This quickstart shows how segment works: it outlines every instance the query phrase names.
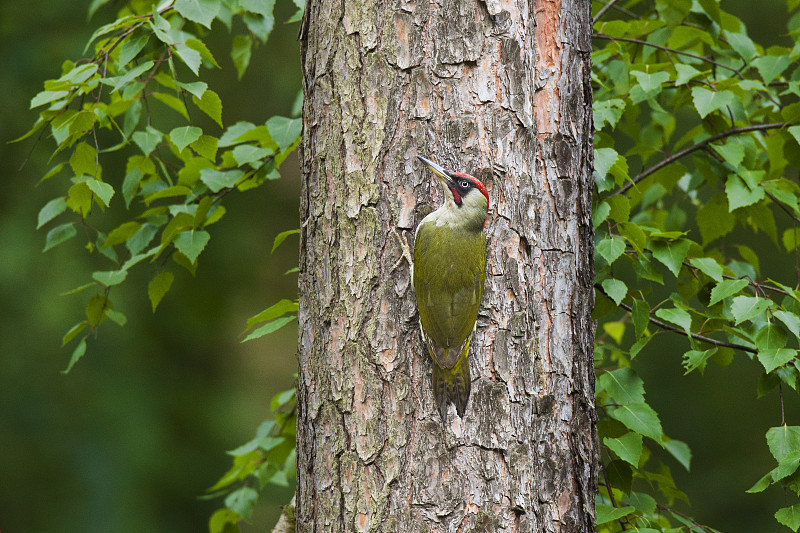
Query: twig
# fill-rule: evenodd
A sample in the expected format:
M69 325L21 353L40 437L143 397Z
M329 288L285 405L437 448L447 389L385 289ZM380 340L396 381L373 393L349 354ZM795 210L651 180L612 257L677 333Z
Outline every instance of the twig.
M760 131L784 127L787 123L784 122L780 123L774 123L754 125L731 129L712 136L700 142L666 158L657 164L644 171L634 178L619 190L608 196L613 196L627 192L634 185L655 172L675 161L693 152L704 148L709 144L716 141L736 134L754 131Z
M758 289L763 289L779 293L788 296L795 297L787 291L782 289L761 283L748 279L749 284ZM735 280L744 279L735 276L727 275L723 274L722 277L729 280ZM686 261L681 262L683 265L693 269L699 270L699 268L692 264Z
M800 218L795 215L781 202L771 193L765 190L765 194L771 199L791 218L796 222L800 222Z
M616 0L610 0L603 6L593 18L592 22L593 26L602 16L607 11L618 1Z
M613 494L613 490L610 484L609 478L605 467L601 460L600 465L603 474L605 483L608 494L613 507L616 508L618 507ZM622 530L626 531L626 527L622 517L618 518Z
M738 69L720 63L706 57L679 50L659 45L638 39L619 37L614 37L599 33L595 33L593 37L606 40L629 42L656 48L668 53L673 53L686 56L691 57L734 72L740 77L742 77L741 73Z
M648 315L649 321L665 330L683 335L688 335L697 340L720 347L727 347L751 353L758 353L758 350L742 345L717 340L706 336L691 332L687 332L684 330L671 325L652 316ZM622 302L618 305L630 313L633 311L632 307ZM595 284L595 288L606 294L600 285Z
M641 19L640 15L630 10L620 6L614 5L616 0L614 2L610 2L615 10L637 20ZM597 19L603 13L599 13L596 17ZM593 23L597 21L593 20ZM606 1L602 3L607 3Z

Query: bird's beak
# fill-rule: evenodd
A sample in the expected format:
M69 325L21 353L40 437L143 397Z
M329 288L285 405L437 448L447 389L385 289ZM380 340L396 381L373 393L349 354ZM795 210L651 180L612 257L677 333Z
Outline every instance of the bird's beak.
M417 158L425 164L442 182L447 188L452 180L448 172L444 168L430 160L424 157L418 155Z

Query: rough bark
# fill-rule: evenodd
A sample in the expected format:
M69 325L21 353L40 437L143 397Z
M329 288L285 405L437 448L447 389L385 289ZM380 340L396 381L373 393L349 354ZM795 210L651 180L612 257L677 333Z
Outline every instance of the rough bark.
M305 99L301 162L304 176L301 219L297 531L434 531L593 531L596 460L593 360L591 190L590 2L575 0L442 0L438 3L373 0L309 0L302 34ZM465 418L442 424L430 390L431 365L420 341L410 272L394 232L410 242L416 224L442 199L433 179L414 158L418 154L482 179L490 190L487 282L471 352L472 394Z

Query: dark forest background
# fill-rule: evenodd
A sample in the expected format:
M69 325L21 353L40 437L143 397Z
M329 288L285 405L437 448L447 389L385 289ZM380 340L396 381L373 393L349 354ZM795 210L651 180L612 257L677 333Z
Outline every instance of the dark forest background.
M88 1L58 0L0 1L0 177L0 469L0 529L4 532L195 532L207 530L208 517L221 503L199 499L231 465L225 452L250 439L259 423L269 416L269 401L276 392L291 387L296 364L296 327L287 327L264 339L240 344L246 319L281 298L296 298L296 274L283 274L297 264L297 237L291 237L271 256L272 241L279 232L298 227L299 178L295 155L282 167L282 179L247 194L231 194L226 199L227 213L202 257L195 279L183 271L154 315L147 297L147 276L142 273L119 289L114 302L130 318L126 327L104 326L86 357L67 375L62 375L71 351L59 348L62 334L82 316L83 295L57 296L86 282L90 258L74 241L43 254L45 230L35 231L37 210L54 195L47 182L35 185L47 169L52 147L46 140L7 144L27 131L37 116L28 106L44 80L57 76L64 59L78 59L94 28L114 18L114 7L103 8L87 23ZM648 399L672 435L690 444L694 454L691 474L674 471L679 486L689 494L698 520L727 532L774 530L774 505L744 491L771 467L762 430L754 430L749 442L742 429L780 421L775 399L754 400L756 377L741 364L684 377L678 348L673 355L662 342L659 356L636 368L648 384ZM222 98L225 123L247 120L258 124L274 114L288 115L301 84L297 26L278 22L267 46L257 48L243 81L237 82L225 39L208 44L223 68L210 75L210 85ZM723 8L744 19L753 39L765 45L782 41L785 13L784 2L723 1ZM245 531L268 531L295 488L268 487ZM742 462L751 452L760 461Z

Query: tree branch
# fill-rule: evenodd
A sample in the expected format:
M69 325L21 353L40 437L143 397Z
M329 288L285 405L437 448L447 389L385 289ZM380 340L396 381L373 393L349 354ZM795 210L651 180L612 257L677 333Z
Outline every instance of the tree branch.
M779 208L780 208L791 218L796 222L800 222L800 218L799 218L794 214L781 202L772 194L765 190L765 194L777 204Z
M296 528L295 512L296 498L296 493L289 504L283 506L279 520L273 529L271 533L294 533Z
M619 194L623 194L637 183L664 167L677 160L695 151L705 148L708 144L735 134L781 128L787 125L784 121L780 123L773 123L754 125L731 129L712 136L700 142L666 158L657 164L644 171L634 178L619 190L608 196L614 196Z
M666 47L638 39L619 37L614 37L599 33L595 33L592 37L608 40L629 42L656 48L668 53L673 53L690 57L712 64L718 67L732 71L742 78L741 72L735 68L722 64L706 57L679 50Z
M689 331L688 335L695 339L706 343L721 347L727 347L751 353L757 353L759 350L742 345L721 341L695 333ZM652 316L648 315L649 321L664 330L676 333L683 335L687 335L686 331L662 321ZM632 307L622 302L618 305L631 314L633 310ZM599 284L594 284L595 288L600 291L605 295L608 296Z
M610 0L599 10L597 14L593 17L592 22L593 25L601 18L603 14L611 8L618 0Z

